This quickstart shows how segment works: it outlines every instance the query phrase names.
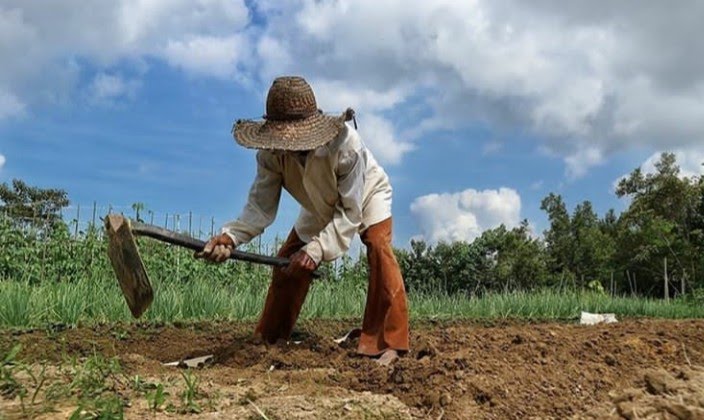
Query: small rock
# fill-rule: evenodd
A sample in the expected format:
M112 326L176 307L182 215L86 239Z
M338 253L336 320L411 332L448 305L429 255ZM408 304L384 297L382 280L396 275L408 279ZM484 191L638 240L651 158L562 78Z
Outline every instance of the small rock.
M658 370L649 372L645 374L646 387L649 393L656 395L667 393L673 388L672 383L674 379L668 372L663 369Z
M605 363L610 366L613 366L617 365L618 362L616 358L611 354L607 354L604 358Z
M433 390L430 390L429 392L425 394L423 401L424 405L427 406L435 406L439 403L440 399L440 396L438 392Z

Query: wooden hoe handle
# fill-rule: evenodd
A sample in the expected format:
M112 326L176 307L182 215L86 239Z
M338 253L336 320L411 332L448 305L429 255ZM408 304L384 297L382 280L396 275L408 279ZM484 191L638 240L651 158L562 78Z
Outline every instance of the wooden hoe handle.
M133 220L129 220L131 231L137 235L150 237L157 240L190 249L194 251L200 251L205 247L206 242L195 238L156 226L142 223ZM278 267L286 267L289 263L289 259L255 254L235 249L231 251L231 259L239 260ZM320 277L320 273L316 271L312 275L317 278Z

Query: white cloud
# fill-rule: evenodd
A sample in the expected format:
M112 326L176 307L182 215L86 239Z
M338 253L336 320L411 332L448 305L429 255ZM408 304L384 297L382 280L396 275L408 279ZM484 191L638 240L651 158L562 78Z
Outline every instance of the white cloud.
M95 76L89 88L89 93L93 101L98 102L107 102L124 97L131 99L134 97L141 84L138 80L128 80L118 75L104 73L100 73Z
M6 159L4 155L0 154L0 170L5 165L6 161Z
M580 147L573 153L568 155L564 158L567 168L567 176L572 179L579 178L585 175L588 169L603 162L604 159L602 149L592 146L583 146L585 147Z
M163 53L168 63L192 73L226 79L235 76L238 64L246 61L248 54L248 41L244 36L238 35L223 37L206 37L200 36L181 41L169 41Z
M351 105L361 114L380 113L404 134L404 141L423 141L433 129L482 125L504 139L515 133L528 133L565 163L567 175L578 178L616 152L643 147L655 150L691 147L704 142L704 45L697 36L704 7L703 1L647 2L648 7L635 8L624 2L597 0L590 2L491 0L384 1L358 0L354 2L297 0L256 0L248 3L255 11L249 12L244 0L117 0L89 8L77 0L54 2L4 0L0 6L0 56L7 57L0 70L0 119L15 115L38 103L56 100L74 90L80 73L75 67L84 60L107 74L115 64L155 57L194 75L225 78L267 89L274 75L302 74L312 82L322 108L336 113ZM254 14L262 16L263 27L252 24Z
M503 187L497 190L487 190L479 191L471 189L456 193L430 194L416 198L411 205L411 212L417 220L423 239L431 242L446 241L471 241L480 236L483 231L503 224L509 227L516 227L520 222L521 200L519 194L513 189Z
M271 17L264 35L281 54L260 55L268 77L273 70L301 73L336 85L353 86L357 91L398 92L393 102L384 97L373 98L363 106L395 111L406 101L417 97L431 107L431 114L419 126L427 132L439 128L487 123L495 131L530 131L555 155L564 159L569 177L581 177L592 167L605 161L611 153L645 145L660 148L665 145L684 147L704 140L704 44L696 40L699 22L691 17L704 14L704 4L691 0L672 4L653 2L637 11L625 4L602 0L588 5L544 0L534 4L516 0L496 1L491 0L415 2L360 0L354 3L294 1L258 2L259 9Z
M365 115L358 118L359 124L358 128L363 141L369 148L377 159L382 163L387 163L392 165L399 164L406 153L415 149L412 144L398 140L394 131L393 125L387 120L381 117L373 115Z
M311 83L314 89L317 101L322 109L336 112L340 112L351 106L368 111L376 111L389 109L399 104L404 99L405 91L400 87L378 90L362 86L357 86L339 81L321 80L312 80Z
M188 71L217 76L236 73L237 60L232 60L231 41L242 37L251 16L243 0L116 0L89 7L77 0L50 2L19 0L4 0L0 6L0 57L8 57L0 68L0 120L17 114L19 110L39 104L65 101L74 92L79 81L80 63L85 62L98 69L97 73L110 73L110 68L119 63L138 66L143 58L163 59ZM112 86L102 85L109 90L120 88L114 82ZM236 54L245 48L241 45L236 45ZM97 83L111 82L107 79L95 79ZM88 90L100 87L88 85ZM202 48L200 54L192 50Z

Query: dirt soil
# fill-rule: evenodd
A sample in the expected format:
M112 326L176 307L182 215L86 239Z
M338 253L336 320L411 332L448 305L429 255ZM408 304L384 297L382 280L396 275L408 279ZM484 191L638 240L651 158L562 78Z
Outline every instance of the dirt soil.
M629 320L615 324L586 326L563 323L419 323L412 326L412 351L388 368L354 354L355 342L339 345L332 340L356 325L352 322L310 322L301 324L291 342L268 346L251 337L252 325L237 323L205 323L164 326L146 325L121 325L0 332L0 355L19 342L23 345L19 360L32 366L44 365L59 366L97 353L118 359L125 375L163 384L175 402L185 389L182 370L161 363L215 353L215 363L193 371L199 381L198 415L207 418L437 418L452 419L563 418L611 418L704 419L704 320ZM177 416L185 411L164 406L150 413L145 395L118 389L129 403L125 410L126 418ZM0 397L0 417L22 417L17 397ZM74 395L41 415L45 418L64 418L75 409Z

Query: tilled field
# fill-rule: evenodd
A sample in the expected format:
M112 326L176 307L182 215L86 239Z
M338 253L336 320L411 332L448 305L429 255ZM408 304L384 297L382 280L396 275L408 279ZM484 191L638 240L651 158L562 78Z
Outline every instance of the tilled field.
M562 323L420 323L412 326L412 351L390 367L379 367L371 360L354 355L354 342L339 346L332 340L356 325L351 322L309 322L301 325L291 342L266 347L251 336L252 324L206 323L170 326L119 325L45 330L0 332L0 356L19 343L23 346L15 362L5 365L11 379L0 380L0 417L66 418L75 412L87 415L111 412L117 400L127 418L191 416L214 418L456 418L704 418L704 321L629 320L615 324L588 327ZM215 363L196 370L165 367L161 363L215 353Z

